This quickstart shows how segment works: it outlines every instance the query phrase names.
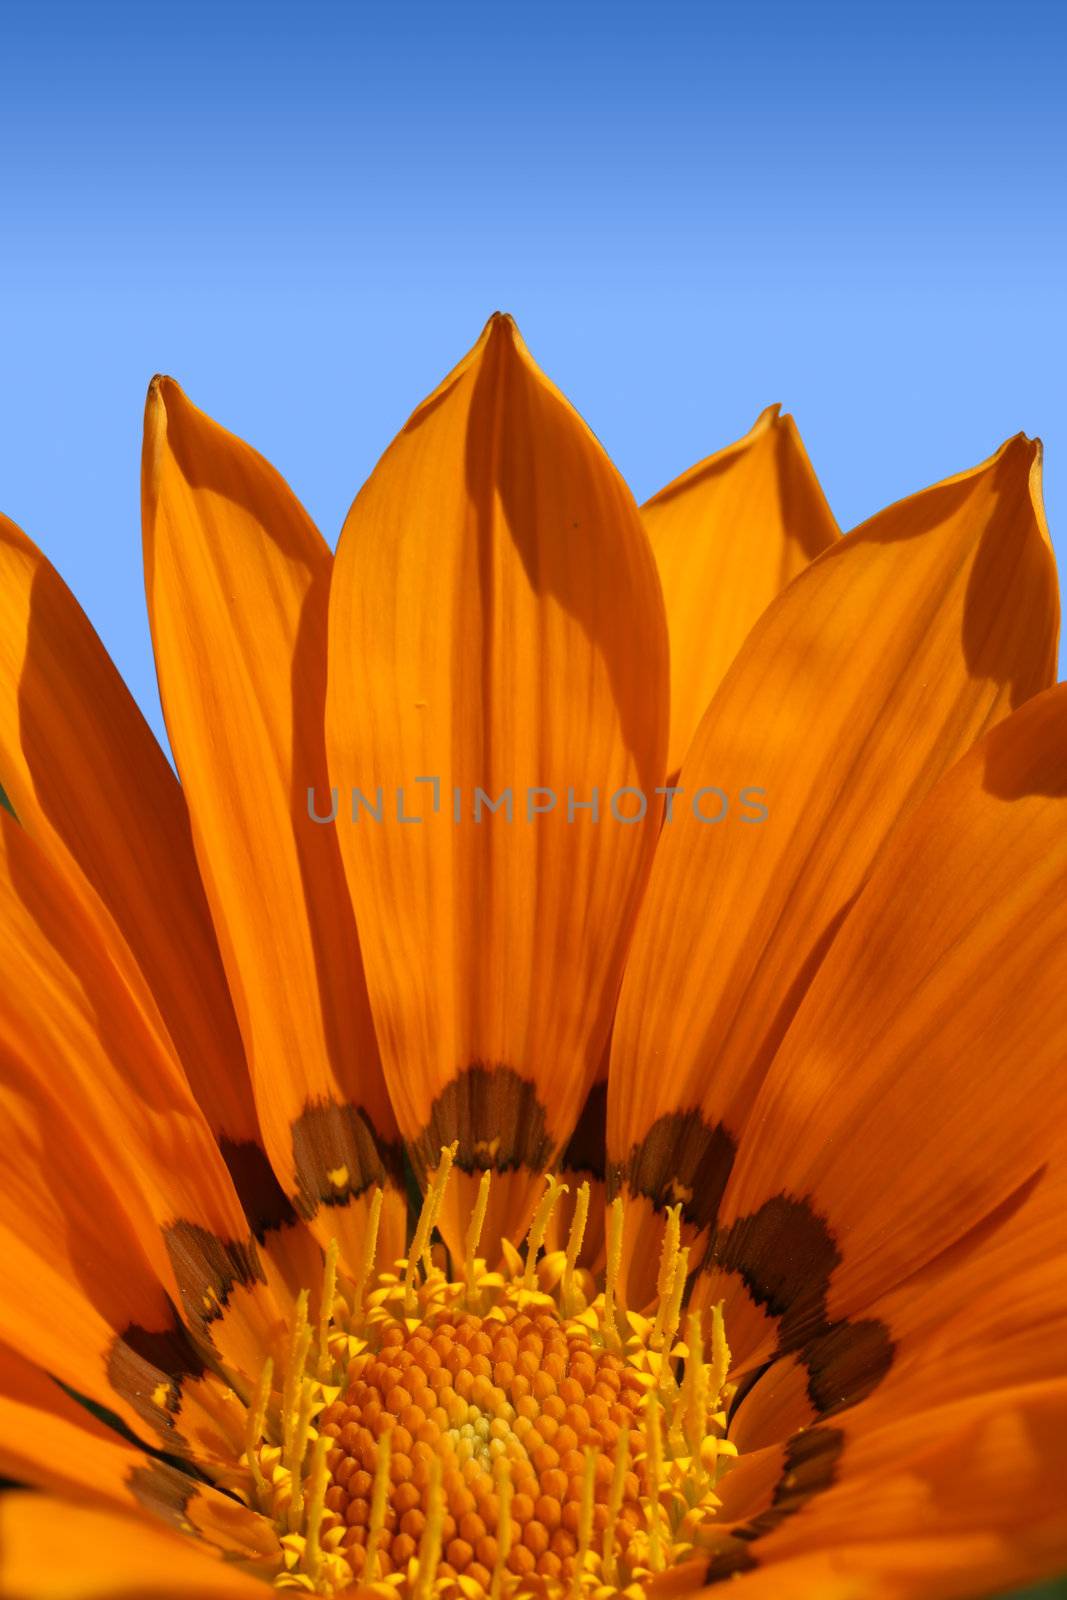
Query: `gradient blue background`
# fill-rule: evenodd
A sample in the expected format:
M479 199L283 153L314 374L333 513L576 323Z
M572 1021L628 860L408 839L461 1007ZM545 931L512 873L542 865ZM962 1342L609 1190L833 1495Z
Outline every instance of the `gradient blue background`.
M494 307L514 312L534 353L590 421L640 498L747 428L770 400L793 410L841 525L848 528L888 501L978 461L1019 428L1044 436L1052 532L1067 540L1065 373L1065 6L1031 0L999 4L360 4L35 4L0 4L0 505L42 544L69 580L155 725L160 726L139 569L138 461L143 393L155 369L175 374L196 402L269 455L333 541L356 489L411 408L467 348Z
M356 490L405 416L474 339L493 308L512 310L537 357L585 413L640 498L745 429L775 399L794 411L840 523L847 528L891 500L981 459L1018 428L1046 438L1049 521L1067 554L1065 367L1065 6L1051 3L595 4L56 4L0 4L0 504L44 546L78 594L156 728L161 731L140 578L138 479L142 396L154 370L173 372L199 404L262 449L284 473L332 541Z

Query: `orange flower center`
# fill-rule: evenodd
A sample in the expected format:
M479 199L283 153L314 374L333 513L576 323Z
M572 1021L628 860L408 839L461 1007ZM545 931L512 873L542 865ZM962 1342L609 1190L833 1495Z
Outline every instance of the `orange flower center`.
M372 1510L373 1481L383 1435L391 1437L390 1479L378 1549L379 1575L401 1572L416 1555L426 1526L426 1505L434 1459L443 1460L440 1578L465 1574L487 1590L500 1560L500 1474L505 1468L510 1481L512 1541L503 1563L509 1574L570 1581L575 1573L587 1470L593 1482L592 1535L604 1535L616 1450L623 1430L640 1432L643 1388L639 1374L620 1356L594 1346L590 1332L577 1323L566 1328L554 1312L526 1313L505 1305L498 1319L448 1312L411 1330L389 1329L377 1354L356 1358L346 1394L322 1411L318 1428L335 1442L326 1459L332 1479L324 1503L346 1524L341 1546L357 1578L364 1573ZM644 1521L640 1500L647 1471L624 1470L615 1541L621 1560L628 1557L630 1537Z
M316 1337L308 1318L309 1295L300 1295L279 1384L268 1360L250 1409L245 1456L249 1502L275 1523L284 1557L275 1584L328 1596L355 1585L382 1584L401 1600L505 1600L535 1591L546 1596L621 1592L695 1555L714 1538L715 1487L736 1452L724 1437L729 1355L719 1308L708 1319L692 1311L679 1338L689 1252L680 1245L680 1208L668 1210L655 1311L648 1318L622 1309L616 1295L622 1246L622 1202L610 1207L603 1287L577 1267L589 1202L588 1184L579 1190L567 1249L541 1253L549 1218L564 1187L551 1177L529 1232L525 1259L505 1241L503 1270L490 1270L477 1252L491 1181L485 1174L467 1238L467 1267L461 1282L448 1278L434 1262L429 1244L455 1151L444 1150L407 1259L375 1274L371 1272L381 1197L375 1196L367 1255L355 1279L340 1275L336 1243L327 1252Z

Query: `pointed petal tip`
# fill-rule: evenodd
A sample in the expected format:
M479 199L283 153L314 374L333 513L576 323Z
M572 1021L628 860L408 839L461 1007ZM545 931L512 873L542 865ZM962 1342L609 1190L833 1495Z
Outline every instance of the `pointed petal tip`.
M518 329L514 317L508 312L497 310L490 315L485 326L484 333L487 335L491 333L504 333L514 335L518 334Z
M750 432L749 438L786 420L782 408L782 402L775 402L764 407L759 414Z
M1051 535L1044 506L1043 487L1043 466L1044 446L1039 436L1032 437L1021 431L1006 440L989 460L975 469L976 474L1009 464L1016 471L1013 481L1018 487L1018 493L1029 496L1036 522L1045 541L1051 549Z
M1015 434L1006 438L984 465L992 465L1008 458L1015 456L1029 465L1035 457L1040 458L1042 447L1039 439L1028 436L1025 431L1021 430Z
M510 313L497 310L490 316L474 349L482 354L486 354L496 346L509 355L517 355L534 364L516 321Z
M146 451L150 441L157 448L167 428L170 410L177 399L185 400L184 393L174 379L164 374L156 373L151 380L146 395L144 422L144 436Z
M165 405L169 394L182 394L180 387L174 379L165 373L156 373L149 383L147 395L148 402Z

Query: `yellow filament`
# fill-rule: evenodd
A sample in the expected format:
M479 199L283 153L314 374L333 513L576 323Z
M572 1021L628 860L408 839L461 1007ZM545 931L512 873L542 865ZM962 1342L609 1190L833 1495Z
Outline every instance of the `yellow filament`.
M391 1444L391 1434L387 1432L379 1437L375 1475L372 1492L371 1513L368 1528L364 1574L366 1583L376 1582L378 1565L378 1550L384 1526L386 1502L390 1484Z
M264 1364L255 1393L253 1403L248 1413L245 1438L246 1455L257 1494L265 1496L268 1488L258 1460L258 1449L263 1436L273 1377L273 1361L269 1356Z
M353 1307L356 1323L360 1320L364 1305L364 1298L375 1260L383 1201L383 1190L376 1187L373 1192L360 1269L355 1283Z
M678 1266L680 1235L680 1216L681 1204L668 1207L661 1249L657 1286L658 1305L653 1329L649 1342L653 1349L661 1349L665 1338L665 1321L669 1308Z
M306 1571L312 1582L317 1582L322 1554L320 1542L321 1529L325 1508L325 1498L330 1479L327 1456L330 1439L324 1434L317 1439L313 1452L308 1500L306 1546L304 1559Z
M302 1465L307 1446L312 1414L315 1405L313 1384L306 1379L302 1386L295 1424L291 1437L286 1462L291 1477L291 1496L288 1514L289 1531L294 1532L299 1529L303 1517L304 1501L304 1487L302 1475Z
M339 1246L337 1238L332 1237L328 1246L325 1257L322 1292L317 1331L317 1374L320 1381L325 1381L332 1365L327 1342L336 1292L336 1281Z
M578 1543L572 1588L577 1589L584 1571L590 1547L593 1527L596 1454L593 1449L587 1446L584 1452L584 1465L578 1529Z
M688 1314L686 1340L688 1352L683 1383L683 1399L685 1410L684 1434L690 1455L697 1459L704 1436L707 1424L709 1392L709 1370L703 1356L703 1336L700 1312L693 1311Z
M620 1195L612 1201L607 1215L606 1268L602 1320L605 1341L609 1348L617 1348L620 1343L616 1322L615 1305L622 1258L623 1238L623 1202Z
M465 1240L465 1275L468 1299L473 1299L476 1292L476 1281L475 1264L482 1231L487 1210L492 1174L487 1168L482 1174L474 1210Z
M684 1247L677 1252L674 1276L669 1299L662 1322L663 1345L669 1350L674 1340L680 1321L682 1300L688 1275L689 1247ZM665 1371L670 1370L665 1362Z
M726 1340L723 1307L724 1302L720 1300L712 1309L712 1365L710 1383L711 1393L718 1395L722 1389L728 1372L731 1357L729 1347Z
M590 1186L587 1180L578 1187L574 1213L571 1224L566 1251L566 1256L561 1288L561 1309L564 1316L572 1314L574 1303L574 1293L573 1282L578 1258L584 1238L590 1203Z
M661 1496L663 1481L663 1454L660 1400L653 1389L648 1392L644 1406L646 1423L648 1491L649 1501L648 1516L649 1520L650 1564L653 1571L658 1572L663 1569L663 1558L661 1516Z
M612 1481L609 1495L607 1524L604 1532L603 1549L603 1572L606 1580L613 1581L615 1574L615 1544L616 1528L624 1497L625 1477L629 1462L629 1431L623 1427L619 1433L615 1450Z
M413 1591L413 1600L426 1600L432 1589L441 1552L444 1518L444 1503L442 1487L442 1462L438 1455L431 1460L425 1521L421 1536L418 1554L418 1569Z
M432 1235L437 1223L458 1145L458 1141L453 1141L452 1145L442 1150L442 1159L431 1190L432 1207L427 1235L423 1246L422 1259L425 1275L429 1276L432 1269L431 1248Z
M453 1141L452 1145L442 1147L440 1163L432 1176L424 1198L414 1236L408 1255L404 1276L405 1302L410 1313L416 1307L415 1276L418 1264L428 1252L433 1230L458 1146L458 1141Z
M559 1182L553 1175L546 1175L546 1190L535 1212L527 1238L527 1254L522 1286L530 1291L536 1287L536 1263L552 1213L560 1196L568 1191L568 1186Z
M512 1487L509 1464L506 1456L501 1455L497 1459L495 1475L499 1507L497 1529L497 1556L492 1576L490 1592L491 1600L498 1600L512 1544L513 1533L511 1515Z
M297 1298L290 1336L282 1398L282 1420L283 1454L288 1452L297 1420L298 1392L303 1379L311 1337L311 1331L308 1325L308 1290L302 1290Z

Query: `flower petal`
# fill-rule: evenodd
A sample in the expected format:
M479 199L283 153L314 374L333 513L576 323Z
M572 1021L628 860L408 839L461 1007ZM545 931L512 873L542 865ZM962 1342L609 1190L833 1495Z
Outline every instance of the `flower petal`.
M829 1364L866 1364L873 1387L893 1358L893 1330L875 1315L878 1301L954 1247L965 1262L967 1248L1041 1183L1041 1168L1062 1159L1067 1090L1062 1064L1067 1041L1067 998L1062 953L1067 935L1067 684L1041 694L996 728L945 777L894 839L814 981L759 1094L724 1197L719 1227L696 1299L726 1297L727 1325L745 1326L747 1307L760 1307L766 1328L748 1323L743 1360L750 1365L778 1350L799 1352L816 1384ZM975 1267L974 1295L980 1301L988 1282Z
M192 1522L218 1547L244 1555L278 1552L276 1537L264 1519L240 1506L232 1498L145 1452L99 1421L85 1405L77 1403L52 1378L6 1346L0 1345L0 1476L17 1483L109 1509L130 1512L149 1510L187 1531Z
M49 562L14 524L0 516L0 781L20 822L56 859L63 857L84 875L114 918L149 983L193 1087L218 1135L236 1144L256 1136L255 1115L244 1056L196 866L183 796L172 770L90 624Z
M608 1109L608 1151L615 1182L641 1198L629 1236L638 1254L647 1255L640 1218L676 1193L693 1227L709 1227L755 1095L803 995L888 840L943 772L983 731L1052 680L1057 616L1054 564L1040 507L1038 447L1019 437L982 466L885 511L823 555L765 612L711 704L683 766L675 819L667 824L633 941L615 1027ZM763 822L736 804L747 788L762 790ZM718 795L695 792L712 784L730 799L726 819Z
M732 1593L824 1598L816 1579L829 1574L854 1586L837 1592L856 1596L896 1597L914 1593L936 1600L967 1600L976 1593L1022 1585L1061 1571L1067 1559L1067 1526L1063 1514L1062 1486L1067 1468L1067 1380L990 1393L867 1431L857 1415L796 1435L789 1486L735 1532L734 1542L718 1551L705 1575L705 1584L726 1580ZM695 1592L684 1580L664 1586L665 1594Z
M358 943L333 830L315 825L308 815L307 791L324 790L325 766L322 725L326 666L326 607L332 560L325 543L285 483L259 455L195 409L172 379L154 380L146 407L143 496L147 590L162 700L171 742L188 800L197 854L249 1058L260 1121L269 1157L295 1207L326 1237L338 1231L358 1262L367 1186L394 1178L388 1248L394 1255L402 1242L402 1208L391 1145L396 1135L367 1001Z
M460 1170L493 1166L512 1175L496 1184L485 1239L522 1225L538 1176L576 1123L607 1037L626 942L658 829L654 788L662 781L667 719L667 643L661 596L646 536L629 493L591 433L534 364L510 319L497 316L469 355L409 420L356 500L341 539L331 602L327 735L332 783L341 790L340 840L362 938L375 1020L399 1122L420 1174L436 1163L439 1146L458 1137ZM352 788L384 806L383 821L348 816ZM463 1182L452 1185L457 1219L441 1216L455 1246L462 1244ZM514 813L474 814L479 790L496 802L510 792ZM600 821L587 807L598 791Z
M0 1125L3 1129L3 1227L10 1230L4 1338L65 1380L101 1400L104 1378L141 1412L138 1384L118 1382L114 1344L132 1326L173 1330L185 1356L193 1357L167 1297L179 1298L190 1326L206 1332L228 1304L227 1348L238 1364L258 1372L258 1353L279 1323L279 1311L264 1286L254 1243L223 1160L174 1054L143 980L107 913L80 879L66 881L21 826L0 814L0 923L6 936L5 982L0 994L0 1052L4 1065ZM86 1317L86 1336L58 1361L35 1344L71 1336L65 1316L78 1317L78 1285L108 1325L107 1332ZM149 1408L155 1423L170 1405ZM249 1291L237 1307L234 1291L242 1285ZM56 1273L71 1280L61 1287L50 1282Z
M49 1119L49 1110L8 1086L6 1049L0 1047L6 1080L0 1084L0 1119L5 1141L5 1159L0 1165L0 1251L6 1288L0 1300L0 1338L75 1389L115 1411L130 1427L141 1426L140 1397L162 1382L159 1424L165 1426L172 1385L203 1363L178 1324L172 1301L160 1284L160 1263L152 1259L93 1153L69 1123ZM54 1171L65 1173L63 1186L49 1186ZM134 1344L124 1344L119 1334L135 1329Z
M730 1433L742 1454L785 1440L792 1433L862 1401L866 1425L988 1393L991 1383L1003 1389L1032 1385L1061 1375L1067 1331L1067 1279L1063 1273L1064 1219L1067 1214L1067 1149L1059 1136L1055 1154L996 1209L924 1267L863 1308L862 1321L844 1321L817 1340L771 1362L752 1383L742 1382L742 1397L731 1414ZM881 1326L892 1358L873 1385L863 1358L879 1353L870 1331ZM752 1354L739 1347L735 1371L752 1368Z
M229 1596L263 1600L263 1583L218 1559L216 1551L192 1537L175 1533L145 1516L135 1517L74 1504L46 1495L16 1492L0 1495L0 1600L177 1600L229 1600Z
M679 476L641 507L663 587L670 637L671 675L671 719L668 773L677 773L708 703L758 617L797 574L838 539L838 529L792 418L773 405L763 412L747 435Z
M131 1475L148 1461L145 1453L131 1446L65 1393L57 1382L10 1347L0 1344L0 1477L56 1493L136 1506L130 1485Z

